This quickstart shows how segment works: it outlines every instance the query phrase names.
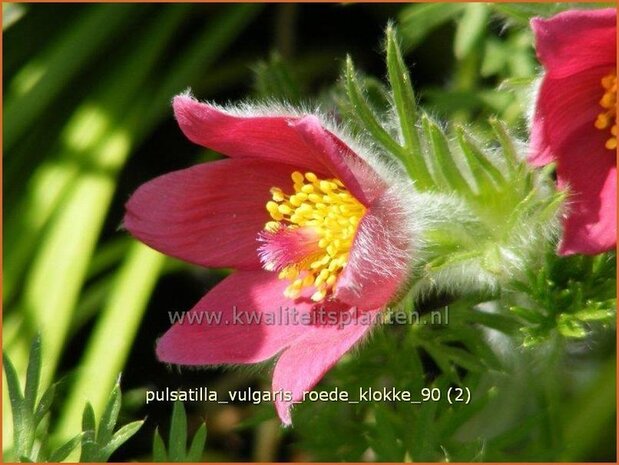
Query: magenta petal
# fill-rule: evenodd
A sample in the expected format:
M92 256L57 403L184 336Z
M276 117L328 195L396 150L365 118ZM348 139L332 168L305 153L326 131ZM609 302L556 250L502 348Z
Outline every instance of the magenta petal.
M384 183L368 165L365 161L360 158L343 142L323 127L319 119L314 116L307 116L293 124L309 145L316 148L323 155L324 163L332 176L341 180L352 195L362 204L367 205L379 194L385 189Z
M614 66L616 59L616 10L612 8L596 10L571 10L556 15L549 19L534 18L530 23L535 34L537 55L546 69L548 77L559 78L575 74L592 67L603 66Z
M300 314L310 311L314 303L301 301L293 303L282 295L287 283L277 278L277 274L263 271L247 272L237 272L226 278L201 299L190 312L198 318L202 314L203 322L191 324L186 314L183 324L178 322L158 340L156 352L159 359L165 362L183 365L206 365L236 363L248 364L263 361L272 357L312 328L300 323L300 318L292 318L292 306Z
M331 367L357 342L368 332L376 318L377 310L361 314L358 320L352 321L346 325L317 326L283 352L276 365L273 376L273 391L286 391L292 393L292 402L287 402L280 400L276 401L276 408L281 421L287 425L291 424L290 410L293 404L302 400L304 392L311 390Z
M191 141L232 158L255 158L270 162L284 163L295 166L296 169L313 171L322 175L330 172L324 161L324 154L308 143L295 127L295 122L300 121L298 116L235 116L215 107L198 101L185 95L174 97L173 105L176 117L183 132Z
M411 238L407 234L404 225L407 220L405 213L397 207L398 200L385 195L378 198L369 208L359 224L356 236L344 272L337 281L335 297L349 305L364 309L380 308L390 304L408 277L409 246Z
M543 166L554 161L555 157L549 140L546 133L546 129L544 123L544 117L538 105L533 116L529 148L529 152L527 155L528 162L534 166Z
M161 176L141 186L127 202L124 224L131 234L153 248L167 254L199 265L215 267L232 267L242 269L261 269L257 251L258 245L257 239L269 217L265 205L270 198L269 189L275 185L289 190L291 185L290 174L294 169L284 165L264 162L259 160L232 160L228 159L198 165Z
M601 132L592 134L587 130L583 130L579 133L574 133L564 148L557 167L559 187L563 188L568 187L571 194L568 204L569 211L564 226L564 232L559 251L563 255L576 253L595 254L614 249L616 241L616 192L616 152L606 149L602 146L607 135Z
M584 128L593 136L608 132L595 129L594 124L597 116L602 109L598 103L603 93L601 80L610 70L604 67L599 67L586 70L578 74L560 79L545 78L540 90L533 122L531 146L529 160L538 165L551 161L550 156L561 158L564 145L574 132ZM599 150L606 150L602 139Z
M318 118L312 115L303 117L293 116L236 116L182 94L174 99L174 110L181 129L190 140L233 158L256 158L272 162L286 163L301 171L314 171L318 176L339 178L359 201L366 204L378 193L384 189L384 185L373 169L343 142L323 126Z

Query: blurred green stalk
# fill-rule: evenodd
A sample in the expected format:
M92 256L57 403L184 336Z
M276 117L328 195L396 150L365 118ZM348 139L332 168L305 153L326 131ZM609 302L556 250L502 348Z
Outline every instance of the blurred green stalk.
M149 299L163 265L165 257L140 243L134 243L124 263L120 269L106 305L100 316L78 369L76 382L72 387L62 413L57 431L60 437L71 436L75 431L79 431L81 415L85 404L88 400L99 415L104 410L109 392L113 389L115 382L125 363L130 351Z
M73 22L73 26L39 55L22 68L9 84L6 101L4 108L3 149L6 153L14 144L41 115L48 105L63 87L89 60L94 58L98 49L102 48L106 42L115 37L120 29L130 20L139 6L134 4L114 5L107 4L93 7L77 21Z

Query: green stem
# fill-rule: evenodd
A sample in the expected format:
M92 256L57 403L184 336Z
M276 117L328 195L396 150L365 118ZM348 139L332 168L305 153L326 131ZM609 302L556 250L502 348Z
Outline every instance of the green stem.
M68 395L66 403L62 411L57 432L61 438L69 437L79 432L80 416L86 401L90 401L98 418L102 414L108 397L128 357L150 296L162 268L165 257L141 244L136 243L132 247L121 269L106 306L103 310L91 337L81 362L76 381Z

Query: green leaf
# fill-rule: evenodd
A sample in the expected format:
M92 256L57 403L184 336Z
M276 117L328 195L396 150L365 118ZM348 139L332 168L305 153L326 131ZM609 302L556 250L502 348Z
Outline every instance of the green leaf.
M441 433L441 437L449 437L455 433L461 427L472 419L484 408L488 405L488 401L496 396L497 392L495 387L492 387L478 397L473 399L471 403L463 407L463 408L451 409L444 412L438 424L437 428Z
M156 428L154 433L153 440L153 462L167 462L169 461L164 442L159 432L158 428Z
M487 371L488 368L499 371L503 371L504 367L500 360L491 346L484 338L480 337L480 333L478 329L471 328L467 326L458 330L460 338L455 342L461 342L475 359L475 361L479 361L484 367L482 371Z
M399 159L406 165L406 154L404 150L382 126L379 122L375 114L369 106L357 81L352 60L349 55L346 62L345 76L347 93L356 115L365 128L375 140L379 143L389 152Z
M456 134L459 145L467 161L476 182L481 192L489 190L494 191L498 187L503 185L504 179L500 171L489 159L466 132L462 127L456 127Z
M174 404L171 423L169 441L169 460L175 462L183 461L185 459L187 440L187 423L185 409L183 403L177 400Z
M207 435L206 424L202 423L196 432L193 438L191 445L187 454L185 460L189 462L201 462L204 451L206 440Z
M134 435L135 435L142 426L144 422L143 420L138 420L125 425L118 430L112 437L110 441L101 449L100 453L102 461L107 461L112 454L121 446Z
M520 326L514 319L497 313L493 313L477 310L472 310L464 315L467 320L487 327L511 336L515 335L520 327Z
M96 432L96 423L94 411L91 404L87 403L84 409L82 419L82 427L83 431L89 431Z
M586 309L579 311L574 314L574 317L581 321L600 321L604 320L611 319L615 316L615 310L612 308L606 308L602 309L598 308L586 308Z
M83 433L80 433L68 441L63 445L54 451L50 456L48 461L56 463L65 460L76 448L80 443L82 439Z
M413 461L429 461L434 457L433 452L437 439L437 432L435 428L437 412L439 407L439 402L429 401L418 406L414 430L408 435L409 443L409 452L411 453ZM457 375L455 375L455 380L446 372L447 376L441 376L429 387L437 387L444 393L445 380L450 379L457 384Z
M94 411L91 404L88 402L84 408L82 419L82 426L83 434L81 438L81 445L80 462L93 462L97 461L98 457L96 454L98 448L96 442L96 423Z
M467 3L464 13L458 23L454 43L454 51L455 55L458 59L462 59L467 56L480 41L487 29L487 23L489 15L489 9L487 5L483 3Z
M440 128L425 115L422 118L422 123L426 136L430 141L431 146L430 157L432 163L436 184L448 190L455 190L461 194L468 195L472 193L470 185L462 175L460 170L453 156L444 133Z
M402 419L386 405L379 405L375 410L374 414L376 423L372 431L372 435L369 440L369 444L375 452L377 460L384 462L401 462L405 455L405 451L401 440L398 434L402 427Z
M437 350L440 350L451 362L472 372L483 372L486 368L476 357L466 350L442 344Z
M573 315L565 314L560 314L558 318L557 324L557 328L562 335L569 338L575 338L579 339L583 338L588 334L582 323L577 320Z
M34 428L29 417L31 414L26 408L17 373L9 357L3 351L3 364L6 377L13 421L14 441L14 447L15 455L19 457L30 455L34 436Z
M509 310L521 318L531 323L538 324L543 324L547 322L546 316L536 310L521 306L512 306Z
M41 338L39 334L37 334L34 339L31 346L25 386L25 404L24 406L28 412L34 412L40 378L41 368Z
M38 426L45 416L49 411L54 401L56 388L56 384L53 384L48 388L42 396L40 400L34 413L34 423L35 427Z
M6 376L7 383L13 416L15 422L16 417L20 417L22 413L22 408L24 403L24 399L17 373L10 359L7 354L3 351L3 365Z
M447 355L442 351L442 347L439 345L427 340L421 340L420 343L423 348L436 363L447 379L451 382L458 385L462 383L454 366Z
M423 188L431 186L431 177L422 154L417 127L417 111L415 97L410 77L403 60L398 44L396 30L390 25L387 29L387 68L395 106L400 124L400 128L406 151L406 156L403 161L413 179Z
M502 153L509 167L510 171L515 171L520 164L520 160L515 146L507 128L503 122L495 118L490 118L489 122L502 148Z
M105 446L111 439L119 415L121 404L120 387L118 382L114 387L110 395L108 402L100 420L99 427L97 434L96 442L102 446Z

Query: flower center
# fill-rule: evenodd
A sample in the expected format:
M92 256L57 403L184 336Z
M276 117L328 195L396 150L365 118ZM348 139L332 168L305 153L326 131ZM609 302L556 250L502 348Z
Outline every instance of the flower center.
M263 243L259 251L265 269L279 272L279 278L292 281L283 294L289 298L297 298L305 287L314 287L315 291L311 298L315 301L321 301L332 290L341 271L345 268L358 225L365 212L365 208L344 186L338 179L320 179L314 173L308 172L304 174L296 171L291 175L295 192L289 196L278 187L271 188L272 199L265 206L272 219L267 223L260 237Z
M616 74L614 71L602 78L601 83L604 93L599 103L603 110L598 116L594 124L597 129L606 131L609 127L610 136L605 143L605 147L610 150L615 150L617 147L617 117L616 113L617 93L617 79Z

